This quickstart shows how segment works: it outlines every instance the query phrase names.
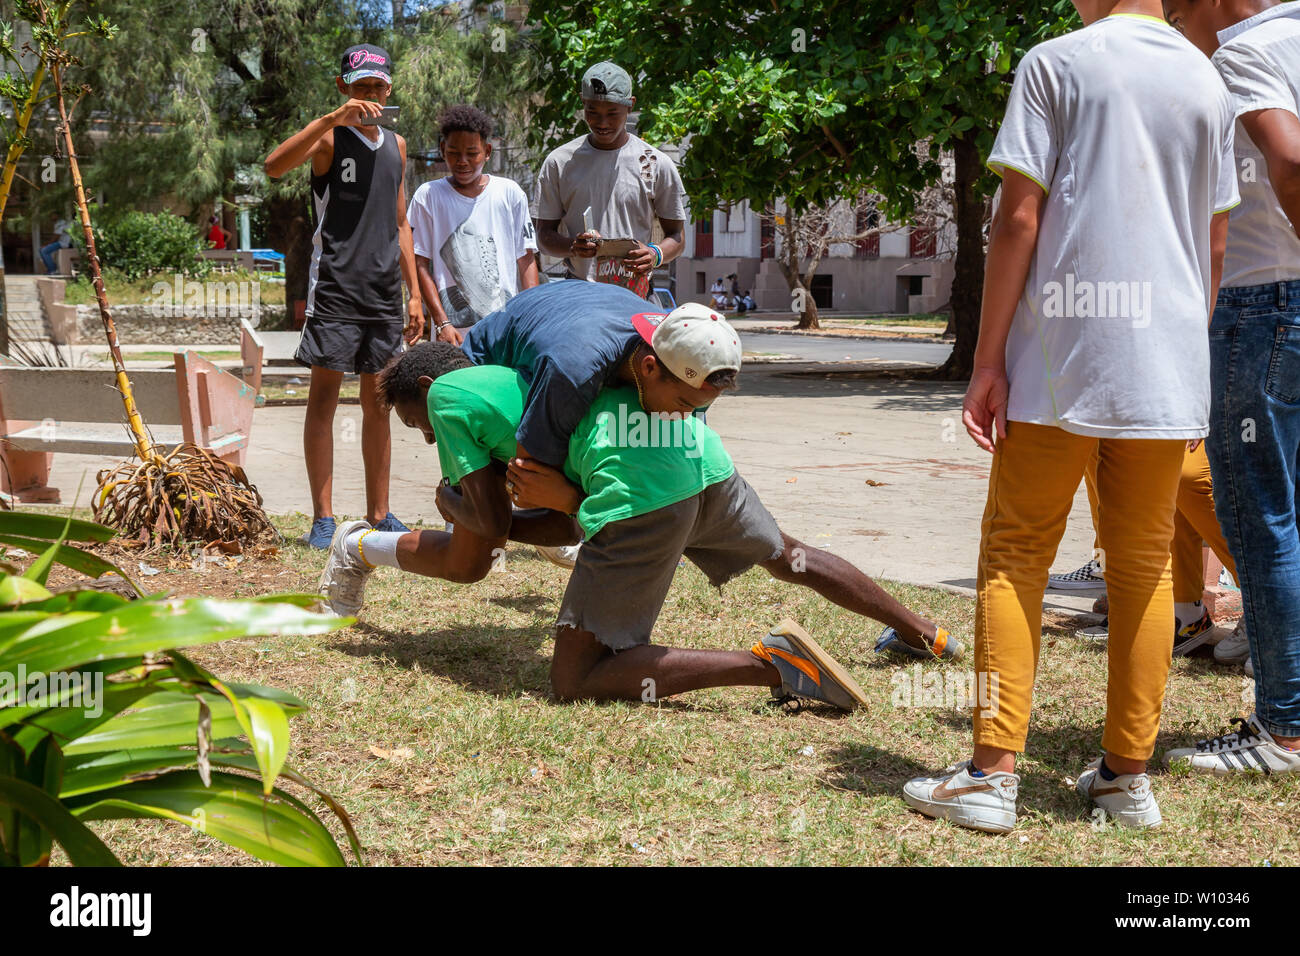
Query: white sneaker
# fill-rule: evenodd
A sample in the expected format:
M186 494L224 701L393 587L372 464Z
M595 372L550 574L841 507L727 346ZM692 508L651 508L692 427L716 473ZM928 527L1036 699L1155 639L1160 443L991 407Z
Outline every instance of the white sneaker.
M1248 636L1243 617L1230 634L1214 645L1213 656L1216 661L1222 663L1236 663L1249 659L1249 645Z
M365 585L374 569L367 566L360 559L350 556L345 543L348 536L358 530L371 528L370 524L364 520L347 521L338 526L332 539L325 567L320 578L318 591L324 598L331 611L338 616L355 616L363 606Z
M1048 582L1048 589L1070 590L1077 589L1090 589L1104 587L1105 583L1100 563L1095 559L1074 571L1065 574L1049 575Z
M538 553L554 564L567 569L571 569L575 566L580 545L571 545L567 546L535 546Z
M1195 748L1175 749L1166 755L1166 764L1187 766L1191 769L1224 775L1243 772L1282 773L1300 770L1300 751L1289 750L1277 744L1252 713L1251 718L1233 718L1238 730L1211 739L1198 741Z
M1161 824L1161 814L1151 789L1150 777L1147 773L1117 775L1114 780L1104 780L1100 774L1101 757L1090 764L1077 780L1076 787L1079 793L1099 807L1115 822L1126 827L1139 828L1155 827Z
M1015 773L998 772L979 777L972 776L969 761L946 768L939 776L913 778L903 786L903 799L909 806L927 816L946 820L965 827L990 832L1008 832L1014 827L1016 820L1016 802L1020 777Z

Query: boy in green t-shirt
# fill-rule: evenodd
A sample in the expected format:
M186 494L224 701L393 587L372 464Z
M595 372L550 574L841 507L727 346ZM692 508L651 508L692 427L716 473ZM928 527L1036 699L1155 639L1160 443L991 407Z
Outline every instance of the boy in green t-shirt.
M321 587L336 612L358 612L366 577L379 563L457 581L479 580L508 536L529 543L550 543L572 531L571 514L587 537L562 602L551 679L560 699L652 699L710 686L769 686L789 697L803 697L850 709L864 699L850 676L793 622L783 622L749 652L696 651L650 645L650 635L681 556L689 557L717 586L758 563L779 579L808 585L843 607L886 622L900 639L930 658L955 659L961 647L942 629L905 609L849 563L785 536L731 462L716 433L690 414L674 402L674 376L660 355L697 354L685 368L709 375L719 367L704 353L733 331L723 321L701 337L666 320L642 335L650 339L631 356L636 387L603 390L572 436L564 472L539 469L529 496L550 510L510 513L503 472L514 454L514 439L527 388L512 369L468 366L464 356L440 343L416 347L394 363L385 376L385 392L404 424L420 429L438 447L445 477L436 502L456 530L392 535L369 531L362 521L339 531Z

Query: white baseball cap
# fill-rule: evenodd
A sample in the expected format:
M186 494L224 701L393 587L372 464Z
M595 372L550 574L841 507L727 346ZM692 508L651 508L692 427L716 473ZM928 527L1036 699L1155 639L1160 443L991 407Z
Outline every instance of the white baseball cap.
M642 313L632 317L634 327L672 374L698 388L710 374L725 369L740 371L742 362L742 350L737 333L719 313L700 303L685 303L669 313Z

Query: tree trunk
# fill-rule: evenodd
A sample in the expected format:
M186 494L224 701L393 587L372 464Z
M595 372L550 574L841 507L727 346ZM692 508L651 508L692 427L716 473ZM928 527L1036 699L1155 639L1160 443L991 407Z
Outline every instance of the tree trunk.
M983 289L985 255L983 237L984 203L974 187L982 172L974 133L967 133L954 142L954 209L957 231L957 247L951 297L952 318L949 324L956 336L952 355L938 371L938 377L948 380L964 380L970 377L978 332Z
M820 329L817 307L810 290L805 289L805 294L804 298L805 308L801 314L797 328L803 330L816 329Z
M289 197L277 197L266 200L268 241L270 247L285 252L285 295L289 321L292 327L294 302L306 300L311 255L312 229L306 202L301 199Z

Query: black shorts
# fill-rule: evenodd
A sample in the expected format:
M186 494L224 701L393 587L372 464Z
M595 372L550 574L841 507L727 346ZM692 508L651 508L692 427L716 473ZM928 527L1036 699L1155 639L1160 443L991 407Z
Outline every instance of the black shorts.
M294 359L299 365L320 367L347 373L379 373L388 361L402 351L404 320L383 321L343 319L313 315L307 318Z

